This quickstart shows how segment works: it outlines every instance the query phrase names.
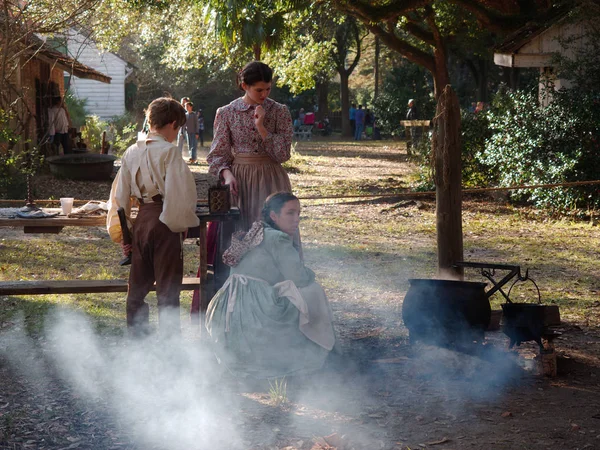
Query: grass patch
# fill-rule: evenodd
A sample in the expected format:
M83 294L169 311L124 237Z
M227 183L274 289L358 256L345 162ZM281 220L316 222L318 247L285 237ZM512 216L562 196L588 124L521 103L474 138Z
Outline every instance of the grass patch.
M284 376L282 379L269 380L269 392L270 400L272 405L277 407L282 406L288 403L287 390L287 382Z
M341 327L350 325L344 321L353 308L384 309L389 313L382 314L397 327L402 326L399 308L411 278L436 277L437 265L435 201L429 200L395 208L384 202L360 201L304 200L302 204L301 234L307 263L315 272L327 290L332 304L337 305L336 318L342 321ZM600 246L600 228L569 220L552 220L532 209L468 198L463 203L464 260L521 265L539 285L543 303L559 305L564 319L581 323L600 324L596 307L600 291L600 267L597 250ZM408 188L416 168L406 160L402 144L382 142L312 142L298 143L290 164L298 169L291 177L295 192L300 195L381 192L391 192ZM24 235L21 230L0 229L0 280L71 279L94 279L127 278L129 268L117 266L121 256L119 246L111 242L103 228L66 228L59 235ZM0 297L0 328L22 316L32 334L42 330L44 319L53 308L70 307L89 315L102 333L122 333L125 321L125 294L83 294ZM198 248L190 238L184 245L184 275L195 276L198 266ZM529 285L515 286L512 296L519 301L537 301ZM182 323L187 323L192 292L182 292ZM478 272L467 269L466 280L486 281ZM156 321L156 298L153 292L147 297L152 309L151 318ZM491 300L495 309L505 300L497 293Z

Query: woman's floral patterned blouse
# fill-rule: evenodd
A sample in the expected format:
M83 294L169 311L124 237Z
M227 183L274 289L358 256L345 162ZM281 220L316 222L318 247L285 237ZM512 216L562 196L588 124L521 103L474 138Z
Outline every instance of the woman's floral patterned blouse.
M209 154L207 158L210 174L219 175L223 169L230 169L236 154L266 154L278 163L282 163L290 159L290 152L293 133L293 126L290 112L286 106L268 98L262 103L265 110L264 126L270 132L264 140L256 128L253 117L255 105L248 105L240 97L229 104L218 109L216 115L214 123L214 136Z

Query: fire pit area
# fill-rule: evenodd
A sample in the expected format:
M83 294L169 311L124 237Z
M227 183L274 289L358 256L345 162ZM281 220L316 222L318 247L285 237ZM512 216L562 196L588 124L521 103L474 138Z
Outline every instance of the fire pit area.
M479 282L432 279L409 279L410 286L403 303L402 314L404 322L409 331L410 342L422 341L431 344L459 349L468 348L482 344L492 316L489 298L498 291L507 301L501 305L503 311L497 311L495 315L501 314L501 327L503 332L509 339L508 349L527 341L536 341L540 350L540 360L545 374L551 376L556 375L556 358L554 350L553 339L561 334L551 329L550 326L560 325L560 317L557 305L542 305L539 287L529 276L528 270L522 276L520 266L499 264L472 262L458 262L456 267L476 268L493 286L486 291L487 283ZM516 283L532 282L538 294L537 303L521 303L511 301L510 294ZM509 271L499 281L495 280L497 271ZM513 280L508 292L503 291L503 286Z
M115 156L106 154L86 153L53 156L46 159L49 165L51 173L56 177L80 180L103 180L110 179L112 175L114 167Z

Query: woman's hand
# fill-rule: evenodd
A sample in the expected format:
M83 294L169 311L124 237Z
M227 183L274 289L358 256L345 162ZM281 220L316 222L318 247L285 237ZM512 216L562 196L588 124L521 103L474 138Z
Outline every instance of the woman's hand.
M127 257L132 251L132 245L130 244L124 244L122 240L121 242L122 252L124 257Z
M263 106L261 105L257 105L254 111L254 115L255 125L258 127L263 125L263 121L265 116L265 110Z
M221 176L223 179L223 183L230 186L231 193L235 196L237 196L238 192L237 185L237 181L230 169L225 169L221 172Z
M254 111L254 119L257 130L264 140L268 135L268 130L264 126L265 109L262 105L258 105Z

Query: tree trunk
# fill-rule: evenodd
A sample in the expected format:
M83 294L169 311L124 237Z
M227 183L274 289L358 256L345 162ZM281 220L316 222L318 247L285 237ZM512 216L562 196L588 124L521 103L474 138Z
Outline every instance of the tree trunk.
M434 158L434 179L436 187L436 218L438 257L438 275L443 278L463 279L463 268L453 268L454 263L463 260L462 207L461 164L460 129L460 109L458 99L450 85L446 85L438 99L432 143Z
M488 88L488 71L489 67L487 61L483 59L478 59L479 72L478 85L478 100L486 103L489 101Z
M374 100L378 98L379 92L379 79L380 75L379 71L380 55L380 41L378 36L375 36L375 46L374 69Z
M261 57L262 50L260 44L254 44L253 47L253 51L254 57L256 61L260 61Z
M328 101L329 85L329 81L325 81L316 83L317 100L318 110L316 116L317 120L322 121L329 113Z
M342 109L341 113L342 125L342 137L352 137L352 131L349 118L349 111L350 103L349 98L348 75L346 69L337 70L340 76L341 107Z

